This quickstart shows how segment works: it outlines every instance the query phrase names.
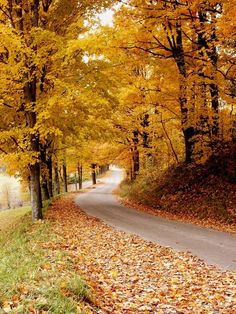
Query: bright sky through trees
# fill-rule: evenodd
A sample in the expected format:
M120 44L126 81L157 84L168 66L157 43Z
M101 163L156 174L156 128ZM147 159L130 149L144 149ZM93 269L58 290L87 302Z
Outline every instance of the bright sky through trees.
M114 10L106 10L104 13L100 14L99 13L99 18L101 21L101 23L104 27L105 25L112 26L113 22L113 20Z

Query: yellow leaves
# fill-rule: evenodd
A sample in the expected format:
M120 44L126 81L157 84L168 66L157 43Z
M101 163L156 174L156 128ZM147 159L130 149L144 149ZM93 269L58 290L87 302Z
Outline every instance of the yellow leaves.
M117 278L118 274L118 270L114 270L116 269L113 270L109 273L111 274L113 278Z
M8 313L12 310L13 304L13 302L4 301L4 302L2 307L5 312Z
M31 29L32 43L30 47L33 61L36 66L40 69L44 66L42 65L48 64L48 65L53 62L57 63L57 65L59 65L62 59L62 55L61 53L64 49L64 43L65 43L64 39L58 36L55 32L51 32L47 30L45 30L41 28L35 28ZM34 49L35 46L37 46L37 50Z
M3 47L6 47L8 51L12 53L15 52L20 52L20 50L24 48L22 40L22 38L18 35L17 34L12 27L8 26L4 24L1 24L0 31L1 39L0 46L1 52L3 49ZM10 54L9 57L11 57Z

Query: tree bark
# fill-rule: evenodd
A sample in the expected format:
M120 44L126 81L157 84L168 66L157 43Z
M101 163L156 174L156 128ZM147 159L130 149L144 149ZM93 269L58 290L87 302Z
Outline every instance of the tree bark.
M52 157L53 156L49 155L46 161L48 172L48 189L50 198L53 197L53 179L52 166L53 168L52 161Z
M43 218L42 209L42 199L41 195L40 178L40 166L39 162L34 163L36 164L30 165L30 190L31 198L32 212L32 216L33 220L38 220Z
M219 118L219 94L218 85L213 83L211 84L210 85L211 100L212 106L212 120L213 122L212 127L212 131L213 145L217 143L219 140Z
M133 179L134 181L139 173L140 166L139 159L139 154L138 145L139 141L138 134L138 130L134 130L133 133L133 140L132 138L133 144L132 154L133 168Z
M31 196L32 212L32 216L34 220L41 219L43 218L42 211L42 198L40 182L40 160L38 160L33 163L29 165L30 173L30 180ZM26 83L24 87L24 96L26 103L35 104L36 102L36 76L31 81ZM37 133L29 134L29 151L33 152L40 159L39 135ZM36 113L33 111L25 111L25 115L26 123L29 128L33 129L36 124Z
M57 195L60 194L60 181L59 176L58 165L56 161L54 168L54 178L55 192Z
M43 219L42 210L42 199L40 181L40 159L39 138L39 134L35 129L37 114L35 109L37 90L37 83L36 68L35 64L29 55L28 55L24 66L29 70L25 72L24 80L22 106L22 111L24 112L26 125L29 129L27 141L28 139L29 143L27 149L33 156L28 166L30 179L30 189L32 209L32 215L33 219ZM22 0L15 0L14 4L10 1L8 1L9 8L9 16L12 28L15 28L20 34L26 46L36 52L38 47L32 47L33 40L31 36L31 30L39 25L39 11L40 7L39 0L33 0L31 4L27 6Z
M46 160L46 146L42 145L40 146L40 150L41 166L40 164L41 170L41 182L42 196L43 200L47 200L51 198L50 197L48 187L48 172Z
M63 180L64 192L67 193L68 191L67 176L67 169L65 161L63 164Z
M142 136L143 140L143 147L145 148L149 148L149 134L147 130L148 127L150 123L149 122L149 114L145 114L141 123L141 125L143 128Z
M170 36L167 30L167 39L169 43L172 53L180 75L180 85L179 100L181 115L181 121L182 129L184 137L185 155L185 162L190 164L193 160L194 144L195 129L193 125L192 127L189 122L189 110L187 98L187 76L185 55L181 22L177 21L175 25L176 36ZM172 29L173 25L171 23L170 30L172 34Z
M50 198L48 187L47 181L45 179L43 182L42 180L41 186L42 192L42 196L43 200L49 200Z
M212 12L209 12L209 8L204 6L207 4L204 2L199 14L200 25L201 29L199 30L198 37L198 45L200 50L200 54L203 55L202 49L204 48L210 60L212 68L212 73L210 77L213 82L209 86L211 98L212 116L212 122L213 120L211 131L213 149L214 146L219 140L220 129L219 124L219 90L218 85L214 82L216 78L218 59L218 54L216 46L217 35L216 34L216 14L213 7ZM212 27L209 34L209 24ZM207 66L209 67L209 63Z
M77 169L78 173L78 177L79 187L80 191L82 189L83 175L83 169L82 165L78 165Z
M92 163L94 164L91 164L92 174L92 182L94 186L96 183L96 164Z

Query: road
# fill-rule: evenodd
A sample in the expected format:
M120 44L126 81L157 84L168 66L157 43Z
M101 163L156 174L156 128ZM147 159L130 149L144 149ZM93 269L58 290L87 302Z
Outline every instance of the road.
M128 208L121 204L111 192L118 186L122 179L122 171L118 169L113 169L110 175L101 180L103 184L97 186L97 188L76 197L75 201L89 215L99 218L109 225L119 230L138 235L142 238L159 244L163 246L167 246L179 251L188 251L202 259L208 264L216 266L223 270L236 270L236 235L217 231L182 222L169 220L132 209Z

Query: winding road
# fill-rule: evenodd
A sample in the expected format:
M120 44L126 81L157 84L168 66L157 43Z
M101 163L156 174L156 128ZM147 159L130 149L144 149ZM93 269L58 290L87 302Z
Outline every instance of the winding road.
M99 218L109 225L119 230L138 235L142 238L159 244L163 246L167 246L179 251L188 251L202 259L208 264L216 266L223 270L236 270L236 235L217 231L182 222L169 220L132 209L128 208L121 204L111 192L118 186L122 179L122 170L114 168L109 175L102 179L102 183L95 188L81 195L77 196L75 200L78 205L89 215Z

